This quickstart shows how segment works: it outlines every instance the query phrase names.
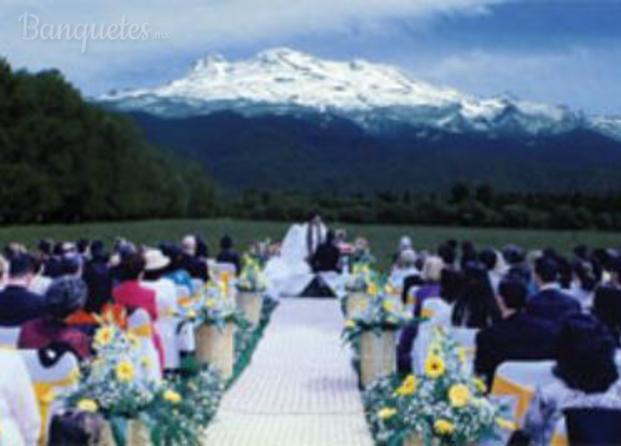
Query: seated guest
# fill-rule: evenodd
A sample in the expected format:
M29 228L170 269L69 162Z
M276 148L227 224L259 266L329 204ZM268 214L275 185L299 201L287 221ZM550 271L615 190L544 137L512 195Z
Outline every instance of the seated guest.
M88 297L85 306L85 310L90 313L100 313L105 304L110 302L112 295L112 273L108 264L108 256L104 250L103 242L96 240L91 244L91 258L86 262L82 276L88 288Z
M579 302L561 291L557 282L558 278L558 267L554 259L545 256L537 259L534 266L534 275L535 281L540 291L529 299L526 307L526 311L529 315L542 318L551 321L560 327L564 318L568 315L574 313L579 313L581 310Z
M53 279L44 275L45 265L41 258L34 257L32 258L33 264L33 268L34 272L33 277L28 288L32 292L39 295L43 296L51 284Z
M91 356L90 339L84 332L65 323L65 319L75 312L83 308L87 297L87 287L81 279L69 277L63 277L55 280L46 293L45 298L48 315L23 324L18 343L20 349L40 349L60 344L66 347L80 359L86 359Z
M477 254L475 246L473 242L467 240L461 243L461 249L460 266L463 271L468 263L477 261Z
M440 279L441 280L444 264L441 258L436 256L430 256L425 259L421 273L422 285L415 291L415 298L414 315L418 317L421 315L424 301L429 298L441 297Z
M236 275L240 273L241 267L241 263L240 256L234 249L233 245L233 241L231 237L226 235L220 240L220 252L216 258L217 263L222 263L231 264L235 266Z
M596 290L592 310L594 316L596 317L610 329L618 345L621 340L621 289L607 285L603 285Z
M171 260L167 268L166 277L171 280L178 286L186 288L188 293L194 293L194 285L192 281L192 277L184 265L184 255L181 249L177 245L170 243L162 243L159 247L163 254Z
M333 231L328 231L327 233L325 242L319 245L316 251L311 258L311 268L315 273L322 272L328 272L332 271L336 272L340 271L339 261L340 259L340 252L335 244Z
M400 238L399 246L397 251L393 256L393 263L397 263L400 257L401 253L407 250L413 250L413 245L410 237L408 236L404 236Z
M157 306L156 292L140 283L144 277L146 263L142 253L133 253L127 255L121 264L120 273L121 283L114 287L112 294L115 303L121 305L127 309L129 314L140 308L144 309L149 315L153 324L159 317ZM153 326L153 341L160 357L160 364L163 370L164 358L163 347L159 336Z
M509 274L520 277L525 283L531 283L531 273L527 263L526 254L522 248L516 245L511 244L504 247L502 251L503 258L508 266L507 274Z
M45 315L45 304L42 296L35 294L28 290L30 284L34 273L32 260L27 254L19 254L10 259L7 283L3 291L0 292L0 326L11 327L17 327L22 325L27 321L41 317Z
M165 309L168 311L174 311L177 307L177 294L175 285L173 281L165 277L170 260L158 249L149 249L144 252L145 264L145 271L142 283L145 287L152 289L156 292L156 298L159 309Z
M589 262L578 260L573 264L573 272L574 278L569 294L578 300L584 310L588 310L592 307L593 303L595 289L597 285L597 281L591 265Z
M558 421L562 416L562 410L574 408L609 409L621 409L621 385L615 359L615 342L607 328L592 316L580 314L574 314L567 317L559 334L558 339L556 364L552 371L557 380L537 390L526 415L525 429L535 445L549 445Z
M54 254L54 242L50 240L41 240L38 245L38 250L40 254L42 260L44 264L43 275L52 279L60 276L60 257Z
M466 264L464 271L464 286L463 291L456 302L453 309L452 320L452 325L461 327L484 329L502 318L492 289L487 271L479 262L470 262Z
M502 362L514 360L545 360L554 358L557 334L554 330L554 325L544 320L530 316L524 312L528 291L526 285L518 278L510 277L500 282L497 300L503 318L490 327L482 330L477 334L476 343L475 371L486 379L490 389L496 369Z
M484 265L488 272L493 291L496 293L500 282L504 276L507 270L506 265L502 257L494 249L488 248L481 251L478 256L480 262Z
M404 280L411 276L420 276L420 273L415 265L417 259L415 251L412 249L406 249L401 251L397 260L392 269L389 279L389 283L396 288L403 289L405 285Z
M197 237L193 235L186 235L182 241L182 253L179 266L188 272L192 278L200 279L206 283L209 279L208 268L206 260L197 257Z
M438 255L443 261L444 265L448 268L454 268L457 256L456 251L454 240L443 244L439 246L437 251Z
M1 425L0 444L8 446L35 446L39 444L39 436L41 424L41 419L36 397L29 373L19 352L0 349L0 389L0 421Z

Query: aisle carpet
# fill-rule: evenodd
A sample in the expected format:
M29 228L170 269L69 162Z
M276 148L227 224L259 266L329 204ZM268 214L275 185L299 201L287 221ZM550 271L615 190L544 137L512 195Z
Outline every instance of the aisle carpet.
M250 365L239 380L225 396L216 418L208 430L204 444L211 446L371 446L372 442L364 417L355 375L350 363L350 350L341 342L340 333L343 325L338 300L284 299L276 310Z

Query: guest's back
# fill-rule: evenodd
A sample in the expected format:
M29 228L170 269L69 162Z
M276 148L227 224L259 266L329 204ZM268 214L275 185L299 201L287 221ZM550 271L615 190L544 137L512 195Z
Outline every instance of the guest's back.
M45 313L45 305L42 296L36 294L31 292L27 288L33 276L32 262L28 255L18 255L9 260L9 278L7 286L0 293L0 326L16 327L21 325L30 320L43 316Z

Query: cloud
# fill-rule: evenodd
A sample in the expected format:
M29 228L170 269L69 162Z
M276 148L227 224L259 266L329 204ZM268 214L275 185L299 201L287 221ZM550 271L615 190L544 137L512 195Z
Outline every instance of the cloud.
M574 108L603 113L618 113L617 105L610 102L610 98L621 94L615 67L621 63L621 47L618 43L600 48L586 47L577 45L564 50L551 51L509 52L482 50L473 50L458 54L449 55L423 65L409 67L413 73L431 82L449 85L473 94L491 96L504 93L525 99L556 104L567 104Z
M102 82L96 76L111 75L132 65L160 62L162 58L176 58L181 53L194 53L193 58L224 47L251 45L256 46L258 42L329 33L346 33L354 28L369 33L379 32L392 19L406 19L422 25L437 17L458 14L480 14L501 0L229 0L185 0L181 7L168 0L85 2L78 0L43 2L39 0L0 0L2 11L0 18L0 53L16 66L37 69L52 66L60 68L81 85L89 86L89 78L94 85ZM50 26L117 25L124 19L133 24L145 24L150 28L152 38L140 40L103 40L91 39L85 44L83 39L46 40L38 39L25 40L25 23L18 20L25 13L33 14L39 21L38 27Z

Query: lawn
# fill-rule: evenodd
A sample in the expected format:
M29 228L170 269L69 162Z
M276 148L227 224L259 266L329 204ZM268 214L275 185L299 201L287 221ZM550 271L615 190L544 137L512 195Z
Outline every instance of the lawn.
M213 252L216 248L219 238L225 233L233 236L238 246L244 249L253 240L268 238L277 240L283 237L290 224L282 222L246 221L223 219L212 220L158 220L133 222L93 223L70 225L38 225L0 228L0 243L3 245L10 241L19 241L33 247L40 238L51 238L57 240L74 240L82 237L92 239L99 238L109 242L119 235L143 244L152 244L162 240L178 240L186 233L199 233L205 236ZM386 266L402 235L409 235L417 248L433 248L446 239L471 240L480 246L501 246L511 241L527 248L553 247L561 251L567 251L580 242L590 246L607 247L621 245L621 234L590 231L555 231L488 229L452 227L429 227L411 226L334 224L333 227L345 227L350 239L363 235L371 241L373 251L382 265Z

